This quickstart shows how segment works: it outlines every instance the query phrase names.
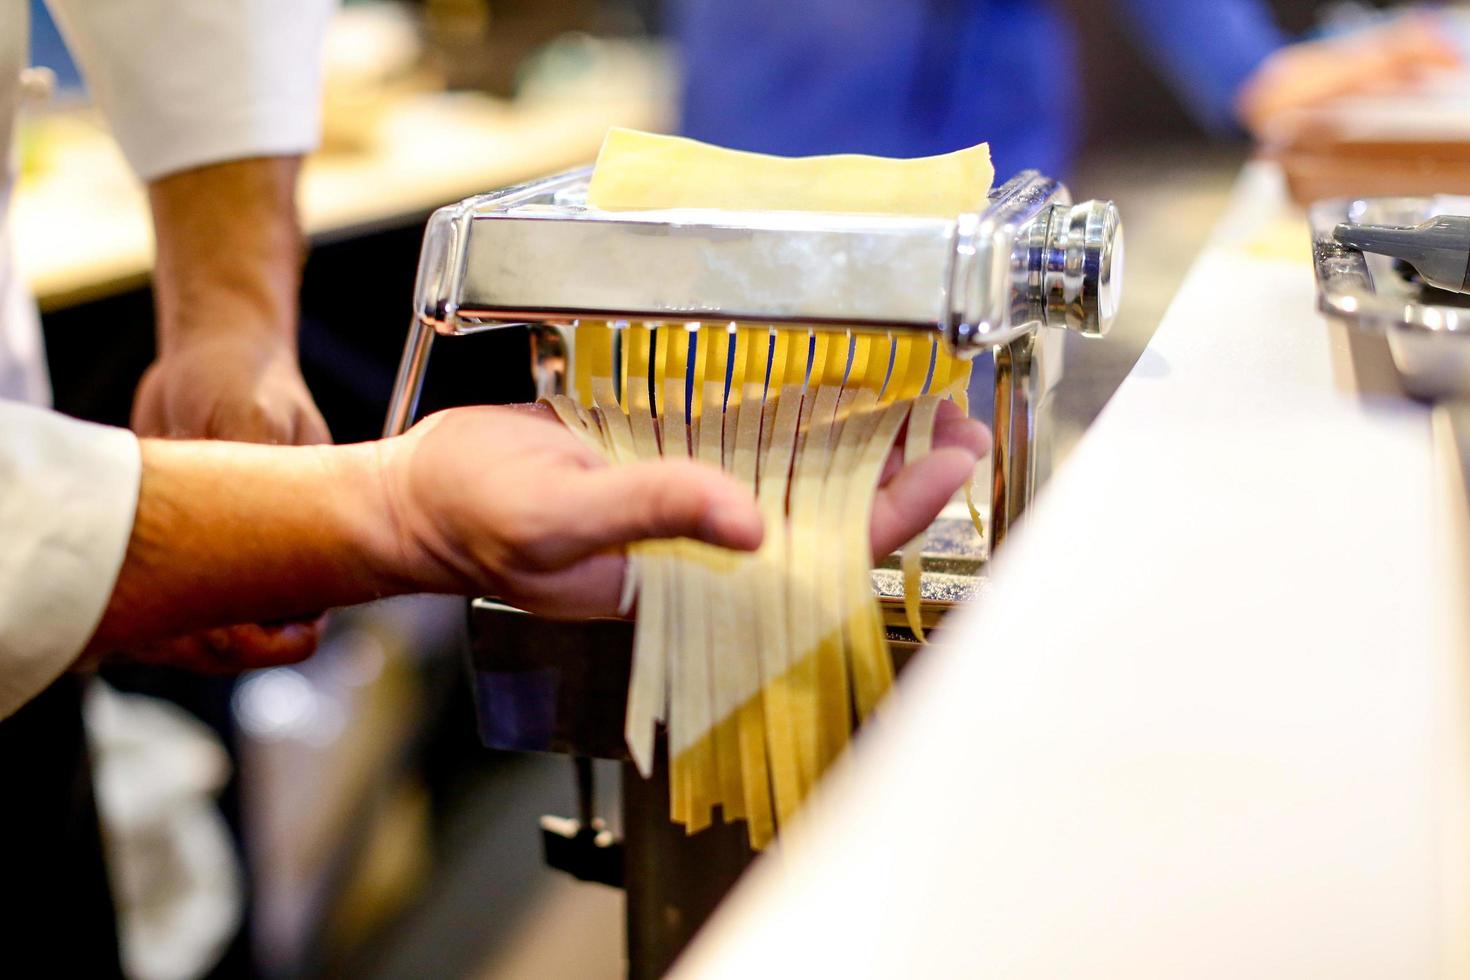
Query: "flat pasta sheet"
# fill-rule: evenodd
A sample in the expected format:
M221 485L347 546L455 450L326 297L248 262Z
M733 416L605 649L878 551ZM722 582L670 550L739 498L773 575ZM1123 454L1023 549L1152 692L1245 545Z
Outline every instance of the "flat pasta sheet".
M765 539L756 554L736 554L693 541L647 542L630 549L625 605L638 608L625 735L632 760L647 776L660 723L669 747L671 818L694 833L719 817L746 822L752 847L764 848L794 813L893 683L892 665L870 576L872 506L884 465L895 450L909 463L929 451L940 401L964 398L971 368L923 336L753 324L583 322L574 329L572 395L550 399L560 420L614 463L682 456L729 472L753 493L765 522ZM952 215L980 206L993 178L986 146L921 161L842 157L785 160L727 151L689 141L619 130L609 135L589 191L590 205L609 210L704 207ZM906 548L903 559L910 621L918 628L918 543Z

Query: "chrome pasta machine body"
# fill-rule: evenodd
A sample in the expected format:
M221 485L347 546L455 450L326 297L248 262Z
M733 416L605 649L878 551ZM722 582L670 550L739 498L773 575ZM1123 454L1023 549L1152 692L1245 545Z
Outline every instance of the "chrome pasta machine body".
M977 210L945 219L842 214L681 209L641 212L605 212L586 206L590 167L473 198L435 212L427 227L415 288L414 313L385 428L391 437L412 425L434 339L511 326L530 327L537 394L564 392L572 348L566 333L578 320L782 324L933 333L961 357L993 353L995 451L986 551L1000 542L1026 506L1045 467L1036 429L1038 403L1054 383L1061 331L1104 336L1118 309L1123 261L1123 234L1117 208L1110 202L1072 203L1065 185L1030 170L993 190Z

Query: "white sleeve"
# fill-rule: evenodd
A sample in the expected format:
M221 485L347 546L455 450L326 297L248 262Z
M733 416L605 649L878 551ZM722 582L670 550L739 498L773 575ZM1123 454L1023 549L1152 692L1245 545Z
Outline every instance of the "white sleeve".
M0 401L0 719L8 716L47 686L75 660L93 634L111 594L126 551L135 515L142 462L136 438L129 431L80 422L43 409Z
M198 166L241 158L304 153L315 147L319 138L322 41L335 0L47 0L94 98L106 114L127 159L144 180Z

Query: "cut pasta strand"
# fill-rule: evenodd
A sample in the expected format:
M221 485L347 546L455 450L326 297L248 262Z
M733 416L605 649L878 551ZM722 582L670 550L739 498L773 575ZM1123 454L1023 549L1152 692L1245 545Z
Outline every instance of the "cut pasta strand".
M671 816L693 834L709 824L717 806L725 820L745 819L752 847L765 847L849 741L854 723L872 712L892 685L892 668L868 573L873 494L885 462L907 423L906 462L929 451L938 404L967 370L925 338L783 328L635 324L619 326L589 321L578 326L574 347L579 387L589 393L590 408L565 395L548 400L562 422L615 463L682 455L726 470L753 492L767 528L762 547L748 556L691 541L649 542L631 548L628 575L637 588L638 612L626 721L628 751L642 773L651 772L657 724L664 721L669 743Z
M716 323L612 324L588 321L576 326L569 395L549 399L560 421L617 465L651 457L689 458L726 471L753 493L765 526L765 539L755 553L743 556L688 540L646 543L630 548L625 599L638 605L625 731L630 756L643 774L651 772L660 721L668 744L671 818L692 834L709 824L717 807L725 820L744 819L753 848L766 847L848 743L855 724L874 710L892 685L893 669L870 577L872 508L878 480L905 427L904 463L930 452L940 402L952 398L964 405L970 369L923 336L856 333L840 328ZM847 157L781 161L648 134L616 131L609 136L589 190L589 205L607 210L707 207L951 216L980 206L993 175L986 147L916 162ZM906 613L915 636L923 636L919 610L919 541L902 552Z

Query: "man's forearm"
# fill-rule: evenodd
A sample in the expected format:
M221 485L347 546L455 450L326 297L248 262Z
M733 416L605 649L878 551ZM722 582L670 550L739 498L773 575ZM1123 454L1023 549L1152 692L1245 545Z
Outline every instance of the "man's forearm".
M261 330L289 344L294 344L303 244L295 202L300 157L265 157L211 165L170 175L150 182L149 193L157 242L154 287L157 305L160 354L165 354L193 330L220 328Z
M303 245L294 202L300 160L296 157L264 157L210 165L156 179L149 186L157 244L154 284L157 309L158 358L141 380L133 410L133 426L140 434L290 444L330 442L330 433L307 388L298 366L296 337Z
M398 438L351 446L276 447L225 443L142 440L142 482L126 557L89 652L129 650L186 632L235 623L290 619L386 595L419 592L494 595L537 614L570 617L614 615L624 594L624 547L642 540L690 538L715 546L751 551L762 542L762 519L751 492L719 469L691 460L657 460L615 467L539 406L463 408L435 414ZM874 501L871 545L884 555L921 531L965 480L988 445L983 428L952 407L935 424L935 450L887 478Z
M130 648L179 633L226 624L314 616L325 609L435 585L415 578L412 565L396 549L391 516L380 490L375 444L344 447L260 447L237 444L143 440L143 473L132 537L108 607L88 649L95 653Z

